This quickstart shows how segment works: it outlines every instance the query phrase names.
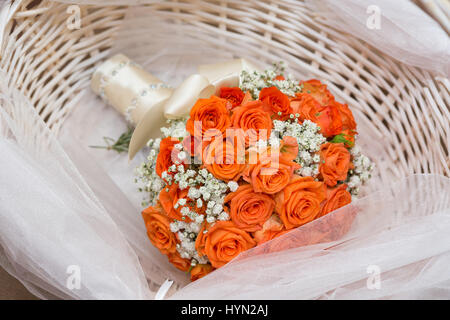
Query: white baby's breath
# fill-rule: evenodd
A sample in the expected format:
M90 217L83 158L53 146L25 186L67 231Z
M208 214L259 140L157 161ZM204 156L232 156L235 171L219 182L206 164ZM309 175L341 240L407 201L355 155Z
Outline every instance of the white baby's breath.
M235 192L238 188L239 186L237 182L233 181L229 181L227 185L231 192Z
M366 156L362 154L360 148L356 145L350 149L353 160L352 160L354 168L349 171L347 178L345 182L348 185L349 191L355 197L359 195L360 187L371 178L372 171L374 170L375 164Z
M285 70L285 66L283 62L279 62L281 63L274 64L273 68L265 70L261 72L257 71L250 72L245 70L240 74L240 88L245 92L249 91L252 95L254 99L258 98L260 92L263 88L270 87L274 86L280 90L280 91L289 96L295 96L296 93L301 91L301 87L298 81L294 80L289 74L285 80L276 80L275 78L280 75L283 75Z

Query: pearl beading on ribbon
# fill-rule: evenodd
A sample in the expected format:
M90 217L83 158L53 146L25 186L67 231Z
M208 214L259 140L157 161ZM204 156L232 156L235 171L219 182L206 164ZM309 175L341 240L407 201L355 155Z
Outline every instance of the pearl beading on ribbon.
M239 85L239 75L244 70L250 71L256 69L244 59L237 59L215 64L198 66L199 73L190 76L176 89L171 88L160 80L144 70L138 65L122 54L118 54L108 59L95 70L91 82L91 87L105 102L111 105L136 127L130 142L129 155L130 160L146 144L149 139L160 136L160 128L164 126L166 119L178 118L187 116L191 108L199 98L208 98L214 94L218 94L218 90L224 86L233 87Z
M94 91L108 104L112 106L125 117L128 122L133 125L137 125L145 113L152 108L154 104L168 98L172 92L171 88L160 80L145 71L142 67L125 56L119 54L109 59L99 66L92 77L91 86Z
M143 89L140 93L139 95L132 99L130 106L127 107L125 111L125 117L128 122L133 123L131 116L132 111L134 111L138 106L139 101L140 103L140 97L144 97L148 94L148 90L147 89ZM158 90L162 88L171 89L171 87L163 83L151 83L153 84L149 84L149 89L152 90Z

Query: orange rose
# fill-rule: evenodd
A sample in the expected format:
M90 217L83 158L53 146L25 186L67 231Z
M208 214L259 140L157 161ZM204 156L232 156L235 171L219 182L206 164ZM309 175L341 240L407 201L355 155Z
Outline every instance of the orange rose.
M260 139L266 140L270 137L272 126L272 121L268 112L264 111L262 107L262 103L258 100L252 101L234 109L231 119L232 125L234 128L238 128L243 130L245 134L245 139L247 146L251 141L253 144Z
M284 234L290 230L286 230L283 224L278 215L274 214L264 223L262 230L258 230L253 234L254 238L258 245L273 239Z
M355 131L357 126L352 113L347 104L342 104L334 100L333 104L338 110L341 116L342 122L342 129L344 130Z
M341 133L343 137L345 140L345 142L343 142L346 147L349 148L353 147L355 143L355 137L356 131L347 130L343 130Z
M323 180L328 186L332 187L336 185L338 181L342 181L346 179L348 171L350 167L350 153L345 147L343 143L326 143L321 146L320 150L320 154L321 162L319 168L319 172L322 176Z
M335 101L334 104L337 108L341 116L342 122L342 132L341 132L344 136L344 137L348 142L345 143L347 147L352 147L354 144L355 139L355 135L357 134L356 128L357 126L352 113L347 104L342 104Z
M311 120L311 121L316 123L318 114L321 107L319 103L310 95L306 93L297 93L295 98L291 99L290 103L294 113L298 113L301 121L307 120Z
M293 111L290 105L290 101L288 96L284 94L277 88L273 86L274 87L263 88L260 92L259 98L263 103L266 110L275 115L276 119L286 120Z
M218 268L224 265L243 252L255 246L256 242L252 238L247 232L240 229L232 221L219 221L210 227L206 234L205 245L204 249L209 260L214 268Z
M169 167L175 163L175 161L180 161L176 158L178 153L176 148L174 151L174 145L179 144L179 140L168 137L161 140L160 145L160 150L157 157L156 166L156 172L161 178L163 172L168 170Z
M157 248L164 254L176 253L176 245L177 241L175 235L171 232L170 227L170 220L167 216L162 213L160 209L151 206L143 210L142 214L145 224L147 231L148 236L152 244Z
M350 229L353 223L357 213L357 209L350 205L344 208L339 212L333 212L320 219L317 219L311 223L304 225L301 229L290 232L285 236L280 239L275 239L270 245L269 249L265 248L264 252L275 252L303 246L335 241L341 239ZM334 244L327 248L333 248Z
M191 265L191 264L190 260L182 258L178 252L179 251L175 251L175 252L168 255L169 262L175 266L178 269L185 272L188 271Z
M300 81L300 85L304 85L303 86L302 92L310 94L321 106L325 106L327 105L334 100L334 99L333 95L329 92L326 85L321 83L320 81L315 79L311 79L311 80L304 81Z
M202 256L206 255L205 248L206 242L206 238L207 230L209 229L210 225L205 221L204 221L200 230L197 236L195 244L195 248L199 255Z
M268 220L272 213L275 205L274 200L268 195L261 193L254 193L252 185L247 184L241 186L234 192L228 194L225 198L224 202L229 205L229 211L231 219L237 227L245 231L253 232L261 229L264 223Z
M344 208L339 212L333 212L323 217L303 226L300 230L295 230L289 233L280 239L276 239L269 244L269 248L263 248L264 252L275 252L315 244L335 241L341 239L350 229L357 213L357 209L350 205Z
M197 264L191 271L191 281L194 281L199 279L205 276L211 272L212 270L213 272L213 267L209 264Z
M297 157L298 153L298 144L297 140L293 137L289 136L284 136L280 144L280 151L285 159L290 161L295 159Z
M205 141L200 137L196 137L189 135L184 138L182 142L183 148L190 156L193 156L198 158L201 159L202 152L203 148L210 141Z
M223 135L228 127L230 127L231 122L227 106L227 100L214 96L208 99L199 99L191 109L190 116L186 124L186 129L192 136L213 137L219 134Z
M251 184L255 192L262 192L270 194L275 194L284 188L290 181L293 175L294 170L299 168L300 166L294 162L289 160L281 154L276 153L271 155L262 156L258 159L256 164L249 164L243 175L243 179Z
M356 123L354 120L352 113L346 104L342 104L336 101L325 85L317 80L313 79L306 81L301 81L299 85L303 85L302 92L297 94L297 98L295 98L291 101L291 105L295 111L300 113L302 120L307 119L317 123L321 128L324 136L329 137L339 134L343 130L350 130L346 133L356 134Z
M196 158L192 159L189 159L190 163L199 164L201 164L203 159L204 151L209 144L216 139L214 138L202 139L202 137L196 137L189 135L188 136L184 138L182 142L184 150L191 156ZM221 139L220 135L217 139Z
M295 176L289 184L280 192L275 197L276 206L275 208L287 230L300 226L313 220L320 214L321 204L326 198L325 185L321 182L316 181L311 177L303 177Z
M334 99L330 105L322 106L320 104L313 96L307 93L298 93L291 101L291 105L294 111L300 115L300 121L309 120L320 126L322 134L327 137L331 137L340 133L341 133L343 127L341 115L338 108L334 103Z
M238 87L223 87L221 88L220 89L220 95L219 93L220 98L221 98L225 99L231 103L231 107L232 109L240 105L241 105L245 95L243 91Z
M351 203L351 194L347 190L347 185L343 184L334 188L327 188L327 199L325 203L322 208L320 216L323 216L348 204Z
M226 140L219 139L215 139L204 149L204 165L207 169L210 172L217 178L225 181L238 180L245 168L245 152L243 144L235 139L224 139Z
M241 105L245 104L251 101L255 101L254 100L251 93L248 91L247 91L244 96L243 101L242 99Z
M168 217L181 221L189 222L191 221L188 216L183 219L183 215L181 213L182 206L178 206L175 210L175 206L179 199L183 198L187 198L188 189L181 190L177 184L173 183L172 185L164 187L161 191L159 195L159 200L162 206Z
M321 128L320 132L326 137L331 137L341 133L342 129L342 120L339 111L335 106L331 105L332 106L326 106L319 109L316 117L316 121L317 125Z

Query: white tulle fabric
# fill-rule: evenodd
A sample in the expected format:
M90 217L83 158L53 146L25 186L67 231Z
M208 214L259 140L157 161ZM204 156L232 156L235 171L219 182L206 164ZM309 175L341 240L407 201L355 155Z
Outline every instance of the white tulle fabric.
M119 209L134 210L126 201L116 208L110 208L108 212L98 199L55 138L22 94L7 86L4 74L0 72L0 121L1 130L0 145L0 211L1 241L0 264L22 281L27 288L39 297L52 298L106 299L110 298L139 299L151 297L137 254L130 246L125 237L111 217ZM75 290L70 290L69 276L74 272L73 268L78 269L82 286ZM110 188L103 190L109 192L111 198L116 190Z
M174 268L149 242L140 213L140 196L133 181L133 169L146 155L142 152L129 164L126 155L88 147L103 144L102 136L117 137L127 128L124 119L87 89L84 98L63 125L58 140L47 128L27 99L8 85L0 69L0 265L20 280L28 289L41 298L86 299L152 299L167 278L175 281L168 295L176 299L219 298L282 299L450 298L450 179L441 176L417 175L401 180L382 181L377 173L367 189L367 196L355 201L350 205L244 254L228 265L190 285L186 274ZM157 19L136 19L136 10L131 9L113 51L125 53L168 84L176 86L200 64L222 61L239 54L239 47L226 52L209 47L203 41L175 34L176 30L159 30ZM389 150L366 131L364 122L356 114L363 151L377 162L378 171L390 165L382 160ZM82 288L70 290L68 266L79 266ZM380 289L368 289L367 282L370 276L367 269L380 271ZM139 41L144 31L148 37ZM423 62L427 62L428 56L422 56Z
M267 243L246 252L230 263L179 291L172 298L184 299L193 298L208 299L212 298L225 299L319 299L438 298L450 297L450 273L447 266L450 261L450 181L446 177L417 175L384 187L380 191L355 201L351 204ZM380 272L379 287L375 286L376 271Z
M381 51L406 64L418 67L450 77L450 39L447 33L440 27L438 23L429 16L410 0L342 0L338 1L328 0L315 1L307 0L311 8L325 17L324 22L333 27L353 35L367 42Z

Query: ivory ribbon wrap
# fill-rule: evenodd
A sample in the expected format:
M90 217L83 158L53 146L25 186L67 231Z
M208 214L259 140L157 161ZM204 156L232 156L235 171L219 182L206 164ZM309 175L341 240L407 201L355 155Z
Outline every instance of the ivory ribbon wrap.
M217 94L220 88L225 86L234 87L239 86L239 75L244 70L251 71L257 69L244 59L237 59L215 64L203 65L199 66L198 73L190 76L176 89L171 89L160 80L147 72L127 57L121 54L117 54L106 61L95 70L91 82L91 86L94 92L123 115L136 127L131 139L129 149L129 158L132 159L135 155L150 139L160 136L160 128L165 125L165 120L184 117L188 115L191 108L199 98L209 98L212 94Z

